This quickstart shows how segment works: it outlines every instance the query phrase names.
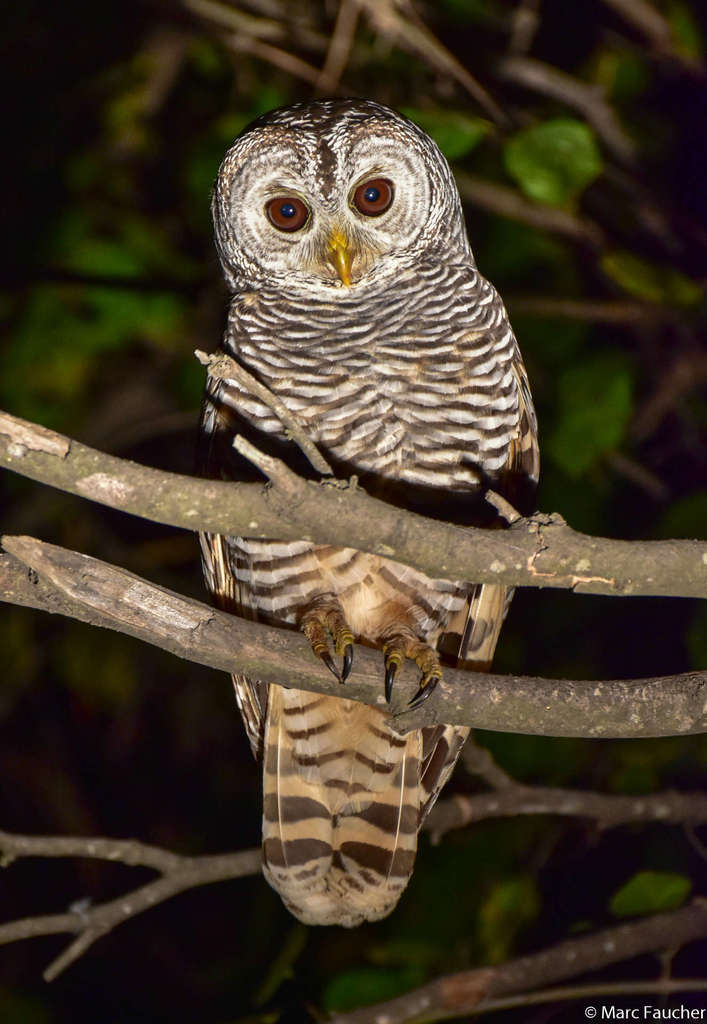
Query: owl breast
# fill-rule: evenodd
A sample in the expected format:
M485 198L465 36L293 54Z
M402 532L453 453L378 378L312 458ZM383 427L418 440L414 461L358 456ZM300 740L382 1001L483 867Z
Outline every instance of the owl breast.
M419 269L400 280L394 294L371 294L369 303L343 295L339 301L309 302L306 310L278 301L269 302L267 290L247 300L237 298L232 305L224 347L279 396L302 423L311 438L336 459L356 468L415 484L464 490L478 488L482 475L498 472L507 462L510 441L518 420L518 393L512 366L516 348L502 305L491 285L470 267L433 267L437 278L435 290ZM267 433L283 436L282 425L268 407L231 381L219 398Z

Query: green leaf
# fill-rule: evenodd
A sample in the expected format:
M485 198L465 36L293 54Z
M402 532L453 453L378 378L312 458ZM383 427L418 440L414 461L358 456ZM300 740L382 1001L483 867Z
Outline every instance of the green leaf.
M545 452L570 476L576 478L584 474L606 453L615 450L622 441L633 410L633 383L629 365L617 354L598 356L562 372L558 381L559 414L556 427L545 443Z
M692 887L691 880L677 873L654 871L640 871L614 894L610 902L610 908L614 915L622 917L654 913L679 907L684 903Z
M482 905L479 918L479 936L487 961L491 963L500 963L506 959L511 951L515 937L525 926L536 918L540 907L540 900L535 880L528 876L522 876L501 881L493 887Z
M707 519L707 491L702 491L678 500L668 508L659 525L660 536L666 538L698 538L703 536Z
M703 53L703 39L695 17L688 4L679 0L673 0L668 9L668 20L672 31L673 41L678 52L689 60L700 61Z
M624 290L645 301L683 306L692 306L702 301L704 294L703 289L694 281L672 268L654 265L625 250L613 250L602 257L601 266L605 273Z
M295 973L294 965L306 946L308 933L303 924L295 924L283 940L272 961L268 966L266 976L253 1000L255 1006L262 1006L269 1002L284 982L293 977Z
M371 964L381 967L391 967L412 966L430 970L436 966L440 960L441 952L438 944L426 937L401 936L388 939L385 943L378 944L368 947L367 958Z
M342 972L330 981L324 989L323 998L324 1008L329 1012L350 1010L390 999L424 982L425 974L416 968L404 968L400 970L389 970L371 967L361 967Z
M481 118L471 117L461 111L439 110L434 111L411 107L402 107L400 111L432 137L449 161L459 160L473 149L492 129L491 123Z
M51 1012L40 998L3 988L0 992L0 1019L6 1024L46 1024L54 1018Z
M500 25L506 24L507 18L507 12L497 0L442 0L442 6L447 14L454 20L470 23L494 23Z
M525 129L508 140L504 147L504 158L507 171L526 195L535 200L553 205L565 206L602 173L603 168L601 155L592 131L585 123L569 118L558 118Z
M596 60L593 78L609 97L620 102L626 102L642 94L648 88L651 78L650 67L643 56L627 50L607 48L599 51Z

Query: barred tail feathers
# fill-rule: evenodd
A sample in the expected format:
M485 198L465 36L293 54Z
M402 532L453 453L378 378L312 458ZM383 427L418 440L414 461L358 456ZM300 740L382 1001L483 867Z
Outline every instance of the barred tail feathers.
M386 916L394 908L411 875L416 852L419 815L420 732L401 737L391 730L382 712L355 702L271 686L265 738L263 834L263 868L266 879L281 895L289 910L305 923L351 927Z

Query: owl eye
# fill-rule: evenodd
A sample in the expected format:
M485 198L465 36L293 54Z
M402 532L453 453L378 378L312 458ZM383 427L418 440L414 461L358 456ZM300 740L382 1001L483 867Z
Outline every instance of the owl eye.
M386 178L375 178L360 185L353 194L353 204L360 213L369 216L378 216L387 211L393 201L394 193L393 183Z
M266 204L265 209L268 219L278 229L285 232L294 232L299 230L309 221L310 211L306 204L298 198L293 196L281 196L270 200Z

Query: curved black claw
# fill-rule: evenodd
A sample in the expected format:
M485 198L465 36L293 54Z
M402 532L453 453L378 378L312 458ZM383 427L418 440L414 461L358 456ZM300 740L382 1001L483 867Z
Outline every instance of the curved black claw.
M385 696L388 703L391 701L393 687L398 668L397 662L391 661L386 665L385 682Z
M344 648L343 659L343 663L340 680L343 684L346 681L351 671L354 652L353 644L349 643Z
M417 692L409 702L408 707L416 709L421 706L430 695L436 687L441 677L433 676L425 683L423 682Z
M329 652L325 650L319 654L319 656L339 682L343 681L339 671Z

